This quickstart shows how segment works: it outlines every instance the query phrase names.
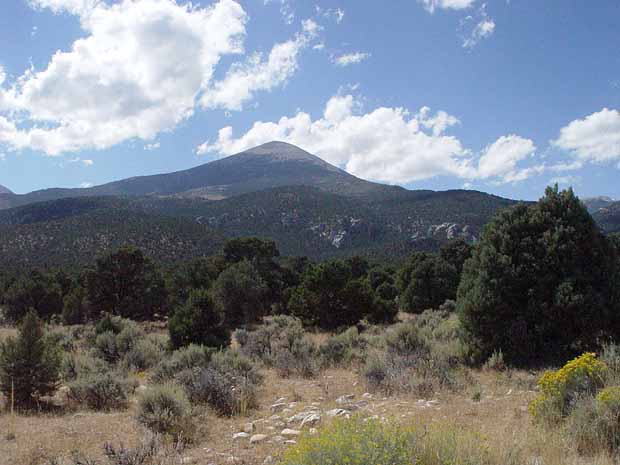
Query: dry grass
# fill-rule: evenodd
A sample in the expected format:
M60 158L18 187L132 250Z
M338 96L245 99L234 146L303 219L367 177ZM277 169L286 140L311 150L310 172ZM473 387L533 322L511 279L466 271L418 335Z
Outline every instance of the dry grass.
M361 410L361 415L376 416L395 422L414 423L424 426L433 423L446 423L465 430L479 433L491 452L503 453L513 450L533 465L583 465L587 464L608 465L616 463L606 457L579 457L571 448L559 431L545 431L534 425L527 411L527 405L535 397L534 386L539 374L520 371L501 373L489 371L471 371L471 385L459 392L438 392L434 398L438 402L431 404L422 403L411 395L397 395L387 398L376 393ZM271 440L252 445L245 439L233 442L232 435L243 430L244 425L251 422L255 425L254 433L263 433L273 438L285 427L297 428L298 424L283 426L268 420L273 414L269 407L278 399L284 397L289 402L296 402L289 413L281 414L283 418L306 410L313 404L323 412L340 406L335 402L340 396L354 394L356 401L362 400L366 388L360 375L350 370L329 369L315 379L281 378L272 370L264 370L265 381L258 392L259 408L245 417L221 418L211 411L197 412L198 435L194 444L184 452L185 464L233 464L262 465L267 455L276 458L288 446ZM135 398L129 409L121 412L101 413L84 411L61 414L17 415L13 421L8 413L0 413L0 464L21 465L45 464L44 457L69 455L75 450L102 461L102 446L105 442L122 443L128 446L137 446L146 433L135 421ZM326 335L312 335L317 342L325 341ZM0 329L0 338L13 331ZM8 432L14 433L14 438L9 437ZM329 421L323 413L323 421Z

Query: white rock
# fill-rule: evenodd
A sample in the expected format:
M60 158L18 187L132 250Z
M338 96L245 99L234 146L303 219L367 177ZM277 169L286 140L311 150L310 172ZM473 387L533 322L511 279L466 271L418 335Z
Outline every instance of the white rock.
M279 402L274 404L270 407L272 413L275 413L281 411L285 408L287 404L283 402Z
M278 415L273 415L267 420L272 421L277 421L281 419L282 418Z
M294 445L298 443L294 440L287 440L286 439L285 444L290 445Z
M313 426L320 422L321 418L322 417L318 414L315 413L308 415L302 422L300 426L301 430L302 429L306 426Z
M344 395L337 398L335 402L338 404L345 404L351 402L355 397L355 395L354 394L350 394L348 395Z
M374 396L370 393L367 392L362 395L362 398L367 399L372 399L373 397Z
M250 444L254 444L262 442L268 438L269 437L265 434L254 434L250 439Z
M266 457L265 458L263 462L264 465L269 465L274 463L274 458L270 455Z
M286 398L284 397L282 397L278 399L275 402L276 404L280 403L284 403L286 402Z
M301 433L301 431L287 428L283 430L282 429L281 436L287 437L294 436L299 436Z
M245 439L250 437L250 435L248 433L244 432L240 432L233 434L233 440Z
M326 412L327 415L331 417L336 417L345 415L349 412L347 410L339 408L335 408L337 409L333 409Z
M315 428L310 428L309 430L309 434L313 435L317 434L318 430Z

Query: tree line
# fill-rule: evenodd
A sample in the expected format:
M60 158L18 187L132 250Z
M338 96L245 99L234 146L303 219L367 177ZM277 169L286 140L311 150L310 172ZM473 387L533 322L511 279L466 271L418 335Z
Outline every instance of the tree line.
M604 342L618 337L620 330L620 269L618 237L602 234L582 203L571 190L561 191L556 187L547 189L543 198L535 204L519 205L503 210L485 228L475 246L458 240L445 244L438 253L414 252L400 268L358 257L314 263L303 257L281 257L274 241L250 237L228 240L220 253L165 270L134 247L125 247L97 259L94 265L73 276L59 270L35 270L0 277L0 303L8 320L18 321L31 310L44 320L58 319L66 324L86 323L110 314L141 321L167 317L172 346L177 347L195 343L218 347L228 345L232 330L258 322L264 316L278 314L297 316L306 326L332 331L351 326L363 320L371 324L393 323L399 310L415 314L431 308L457 312L472 361L480 363L499 350L511 364L532 365L563 360L572 355L599 347Z

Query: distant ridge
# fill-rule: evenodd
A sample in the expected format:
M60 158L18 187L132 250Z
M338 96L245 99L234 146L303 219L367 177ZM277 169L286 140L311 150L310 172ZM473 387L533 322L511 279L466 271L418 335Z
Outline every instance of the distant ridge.
M189 169L165 174L135 177L88 188L72 189L49 189L32 192L24 195L14 195L0 203L0 208L7 208L24 205L35 202L71 197L100 196L162 196L182 198L200 198L210 200L219 200L246 193L267 189L286 186L305 186L314 187L326 192L355 197L362 197L396 193L406 190L400 187L388 186L363 180L354 176L295 146L284 142L273 141L230 156Z
M13 194L13 192L9 189L2 185L0 185L0 195L3 194Z

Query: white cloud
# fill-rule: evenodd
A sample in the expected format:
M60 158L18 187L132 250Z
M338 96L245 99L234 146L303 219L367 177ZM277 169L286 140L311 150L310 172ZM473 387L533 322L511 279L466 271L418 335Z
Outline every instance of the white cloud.
M45 8L49 9L55 13L61 13L65 12L80 16L84 16L90 14L99 4L103 3L102 0L29 0L29 4L34 8L44 9Z
M299 67L298 59L300 52L316 38L321 28L317 23L311 20L304 20L302 24L302 30L294 39L275 45L265 61L260 53L255 53L244 63L237 63L233 64L223 80L216 82L207 89L202 96L200 103L205 108L216 108L240 111L245 103L250 100L256 91L268 91L287 82Z
M197 103L207 89L212 90L213 72L223 55L242 53L247 15L241 6L233 0L220 0L207 8L178 3L174 0L122 0L108 3L84 0L32 0L33 6L79 15L84 37L75 41L69 51L56 51L43 71L29 70L9 85L4 72L0 68L0 144L9 150L32 149L51 155L85 149L103 149L134 138L150 142L162 131L171 130L194 113ZM258 90L271 88L286 81L297 67L297 53L318 31L318 24L309 21L304 23L304 30L292 41L275 46L267 63L253 61L263 73L241 84L241 93L232 104L223 98L215 100L222 107L237 106L247 101ZM233 85L241 75L239 71L258 71L255 67L240 66L229 72Z
M432 14L436 9L453 10L459 10L466 9L470 7L474 4L476 0L417 0L423 4L424 8Z
M294 117L282 117L278 122L257 122L244 134L237 138L233 137L233 130L230 126L220 129L217 140L213 143L206 141L196 149L197 154L215 153L230 155L272 140L281 140L297 145L360 177L391 183L407 183L439 176L454 176L465 179L485 179L497 182L517 182L542 171L541 167L522 168L519 163L532 154L535 149L533 142L515 135L502 137L485 149L480 157L464 147L457 138L444 134L448 128L459 123L457 118L444 112L432 113L426 106L413 116L404 108L381 107L363 115L360 111L361 102L350 95L332 97L327 103L322 118L313 120L309 114L300 111Z
M325 10L318 5L315 5L315 9L318 15L320 15L328 19L330 19L336 22L336 24L340 24L344 19L345 13L341 8L335 8L325 9Z
M159 141L156 142L147 144L144 146L144 150L149 151L151 151L159 149L161 145Z
M359 63L369 58L371 55L370 53L362 52L355 52L352 53L341 55L333 58L333 62L337 65L343 67Z
M572 176L568 175L570 176L560 176L554 177L549 180L549 184L568 185L576 185L581 183L581 178L577 176Z
M76 158L67 159L67 162L72 163L79 163L87 167L92 166L94 163L94 161L89 159L82 159L78 157L74 157Z
M533 155L536 149L532 141L516 135L510 135L508 136L502 136L484 150L478 162L478 173L480 177L487 178L500 176L513 180L518 180L523 177L527 177L528 171L517 170L518 163Z
M571 152L580 162L591 162L602 163L620 160L620 111L604 108L600 111L592 114L583 119L573 121L560 130L559 138L551 142L553 146Z
M492 19L488 18L484 18L475 26L469 37L464 40L462 46L465 48L472 48L476 46L480 41L491 36L494 32L496 27L495 23Z

